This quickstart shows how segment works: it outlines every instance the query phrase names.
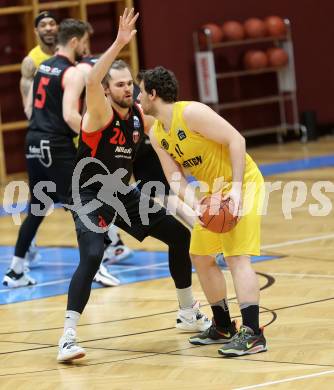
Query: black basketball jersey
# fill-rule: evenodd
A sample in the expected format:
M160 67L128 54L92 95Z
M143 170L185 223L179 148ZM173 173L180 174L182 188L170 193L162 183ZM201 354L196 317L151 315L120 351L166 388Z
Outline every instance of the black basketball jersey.
M144 123L141 111L136 102L131 109L126 119L122 119L118 113L113 108L113 119L103 129L89 133L81 129L77 158L77 164L85 158L94 158L103 163L106 168L104 168L95 161L89 162L89 164L85 165L80 177L80 186L91 178L97 174L107 175L108 173L113 174L118 168L124 168L127 172L123 179L124 184L128 184L132 174L133 164L137 149L144 135ZM88 187L98 189L101 183L96 183Z
M44 133L51 138L62 138L66 137L73 138L76 134L64 120L62 108L63 100L63 77L66 71L74 65L67 57L61 55L57 55L43 62L39 67L34 78L33 89L33 105L32 116L30 120L29 129Z
M99 56L98 56L88 55L90 56L86 56L81 59L80 63L88 64L92 66L96 63L99 58Z

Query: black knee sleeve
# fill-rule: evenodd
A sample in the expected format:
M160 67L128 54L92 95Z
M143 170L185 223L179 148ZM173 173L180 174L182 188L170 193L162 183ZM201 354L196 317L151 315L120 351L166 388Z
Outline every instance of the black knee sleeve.
M91 290L91 285L95 275L99 268L103 256L104 246L104 238L103 234L88 232L80 233L78 240L80 255L80 262L74 274L73 274L68 293L68 299L67 310L70 310L82 313L88 301Z

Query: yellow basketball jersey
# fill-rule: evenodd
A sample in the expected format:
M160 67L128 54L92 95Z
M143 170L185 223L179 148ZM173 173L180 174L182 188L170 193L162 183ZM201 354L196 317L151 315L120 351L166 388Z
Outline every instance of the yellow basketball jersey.
M211 140L207 139L195 131L189 130L183 118L183 112L186 106L192 102L181 101L174 104L172 121L170 130L166 133L161 122L155 121L153 129L153 133L159 143L184 169L188 173L207 185L207 189L202 187L201 191L208 194L220 191L226 193L231 189L232 181L232 169L228 147ZM245 170L243 181L243 204L247 207L247 211L233 229L226 233L215 233L210 231L196 222L192 230L190 248L190 253L198 255L210 255L224 252L224 256L260 255L260 234L261 216L258 211L262 203L263 178L257 166L250 156L246 154ZM248 184L255 184L252 191L247 191Z
M28 58L29 56L33 61L36 68L37 69L42 62L50 58L52 56L42 51L41 47L38 45L32 49L28 54Z
M232 181L232 167L229 155L229 151L228 147L206 138L194 131L189 130L183 118L183 112L186 106L192 102L187 101L181 101L174 104L173 114L171 127L168 132L165 131L161 122L155 121L153 129L153 133L161 147L167 151L184 169L187 174L194 176L197 180L208 184L209 188L207 193L211 193L223 189L224 192L230 189L230 185ZM244 184L248 181L256 181L256 176L261 175L257 166L247 153L246 158L244 178ZM222 182L229 183L229 185L221 186ZM219 180L215 182L219 178Z

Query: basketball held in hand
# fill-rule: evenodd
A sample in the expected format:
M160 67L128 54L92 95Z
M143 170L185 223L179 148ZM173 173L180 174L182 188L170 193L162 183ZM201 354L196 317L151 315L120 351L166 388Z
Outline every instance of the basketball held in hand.
M229 209L229 205L230 199L223 200L218 204L216 199L212 200L210 196L204 198L201 202L201 206L207 206L204 211L200 219L203 223L205 228L213 232L218 233L226 233L234 228L238 221L238 217L233 216Z

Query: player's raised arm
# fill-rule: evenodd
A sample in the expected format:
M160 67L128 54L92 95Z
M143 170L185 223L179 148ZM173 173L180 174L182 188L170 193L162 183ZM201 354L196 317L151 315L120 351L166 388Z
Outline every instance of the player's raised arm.
M101 83L108 71L111 65L123 47L129 43L136 33L135 24L139 14L134 15L134 9L129 10L125 9L124 13L120 17L118 33L116 39L106 52L101 56L92 69L86 81L86 93L87 115L84 121L83 126L86 131L93 131L105 125L110 118L112 111L110 105L105 97L105 92Z

